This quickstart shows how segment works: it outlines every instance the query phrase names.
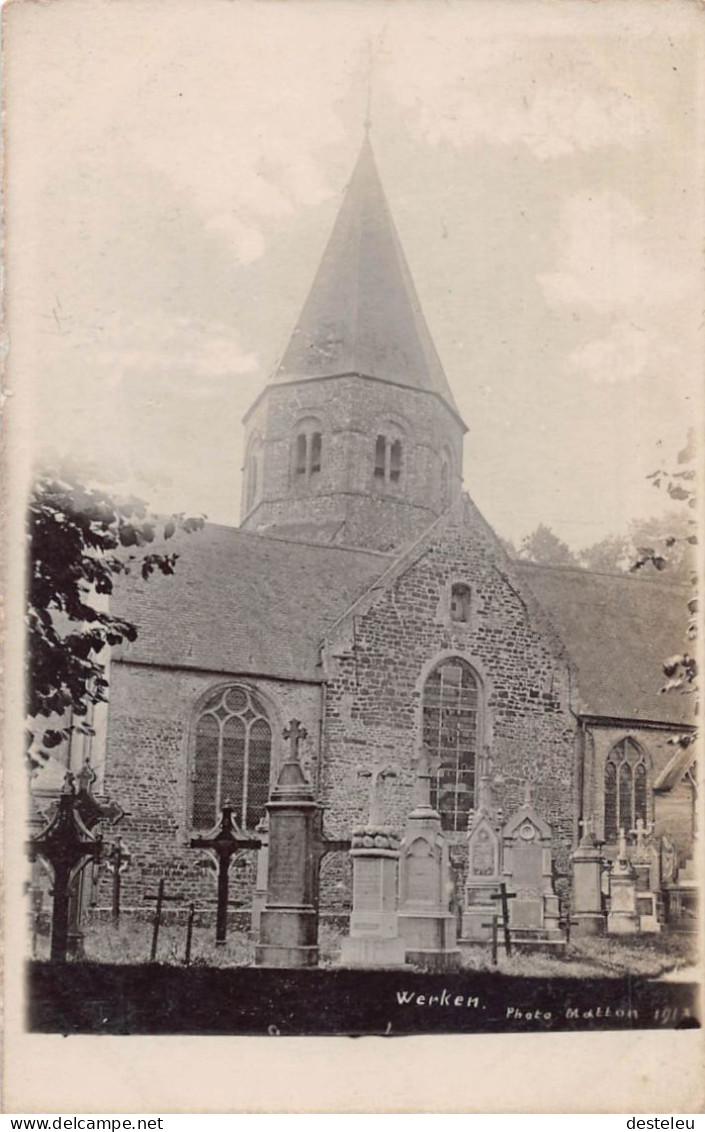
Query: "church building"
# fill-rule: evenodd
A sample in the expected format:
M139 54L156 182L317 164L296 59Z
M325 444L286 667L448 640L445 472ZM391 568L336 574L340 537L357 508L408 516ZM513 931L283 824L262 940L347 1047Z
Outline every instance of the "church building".
M614 855L620 828L631 834L640 818L673 845L683 868L692 854L695 807L694 752L671 741L692 731L688 697L661 694L663 659L684 649L686 590L659 577L611 575L513 560L463 488L463 439L467 431L426 324L367 137L302 313L281 361L244 418L246 440L240 528L211 525L181 542L175 576L121 579L110 608L138 625L138 640L112 652L106 726L93 742L92 758L103 790L127 811L119 830L133 857L122 886L124 907L139 907L159 876L192 900L204 897L203 856L189 849L190 839L211 828L228 798L240 828L254 833L285 754L282 732L293 717L305 727L301 762L323 809L326 835L345 839L365 817L368 785L360 772L386 757L398 773L384 783L383 808L388 825L401 830L412 800L414 754L424 743L441 764L430 791L449 841L455 871L462 876L469 815L477 801L479 759L490 755L495 803L509 816L520 806L529 780L535 806L552 829L554 859L564 875L584 823L590 823L607 856ZM350 874L346 853L326 857L321 880L321 910L341 913L350 908ZM254 881L255 853L249 853L232 890L246 908Z

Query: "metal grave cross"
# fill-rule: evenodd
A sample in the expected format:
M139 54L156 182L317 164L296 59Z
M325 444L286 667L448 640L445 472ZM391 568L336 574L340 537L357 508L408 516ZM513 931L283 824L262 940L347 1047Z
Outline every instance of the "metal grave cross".
M28 842L27 849L31 860L35 860L37 856L42 856L53 869L53 904L50 960L62 962L66 960L69 934L69 921L70 881L83 864L100 857L102 850L102 842L99 835L94 835L84 824L78 811L74 776L67 772L56 813L46 828Z
M491 895L491 899L500 902L503 930L506 956L511 956L511 936L509 926L509 906L508 901L516 897L516 893L507 893L506 882L501 882L499 886L499 892Z
M222 819L209 836L191 839L190 844L191 848L208 850L216 855L218 864L216 932L216 946L222 946L226 943L229 876L229 869L232 856L246 849L261 848L262 843L260 839L247 837L242 834L235 824L233 817L233 805L227 799L222 809Z

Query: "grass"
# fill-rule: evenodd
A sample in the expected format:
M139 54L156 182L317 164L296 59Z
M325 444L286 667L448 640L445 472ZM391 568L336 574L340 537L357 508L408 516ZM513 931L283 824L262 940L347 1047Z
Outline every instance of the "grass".
M658 935L586 937L575 939L560 953L514 949L509 958L500 951L496 968L492 967L489 947L479 946L467 955L464 964L468 968L486 971L493 970L506 974L528 977L608 977L621 978L628 974L636 977L655 978L669 971L694 964L697 960L697 945L695 937L664 933Z
M626 975L653 978L678 968L693 965L697 960L697 942L695 936L661 933L657 935L622 937L587 937L574 940L561 952L514 950L510 958L500 950L497 967L492 966L489 945L477 945L463 954L463 966L467 969L527 977L622 977ZM85 959L113 965L149 962L152 936L151 923L125 919L118 928L105 922L88 925L85 934ZM254 941L248 933L230 929L225 947L215 947L214 926L193 928L191 965L218 967L251 966L254 960ZM162 925L158 938L157 962L173 965L183 965L187 929L182 925ZM319 965L326 967L334 966L340 951L341 931L322 920L319 929ZM35 959L47 959L49 954L49 937L43 933L36 940Z

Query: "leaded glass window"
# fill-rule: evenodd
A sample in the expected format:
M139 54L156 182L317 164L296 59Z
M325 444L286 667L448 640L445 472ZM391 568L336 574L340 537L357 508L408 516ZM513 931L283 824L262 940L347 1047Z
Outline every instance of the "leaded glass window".
M431 752L440 759L440 767L437 777L431 781L431 802L440 813L443 829L465 832L467 827L468 815L474 804L476 755L478 747L479 709L479 685L471 667L459 658L441 662L427 679L423 696L423 740Z
M264 814L269 792L271 754L271 728L262 704L253 692L241 685L217 690L201 709L196 723L193 774L193 797L192 818L194 828L205 829L214 825L226 800L233 804L235 821L244 829L253 830Z
M649 769L647 758L639 745L632 738L625 738L612 748L605 766L604 787L604 835L607 842L617 841L620 827L628 833L634 829L638 819L648 821Z

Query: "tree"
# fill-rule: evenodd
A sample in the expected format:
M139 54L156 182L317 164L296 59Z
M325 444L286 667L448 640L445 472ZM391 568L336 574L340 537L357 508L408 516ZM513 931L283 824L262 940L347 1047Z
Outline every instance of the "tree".
M630 541L626 536L616 535L609 535L597 543L580 551L579 556L579 564L589 570L604 573L620 573L628 569L631 560L629 552L630 548Z
M144 503L134 497L118 501L102 488L85 486L76 470L64 467L59 474L41 473L32 488L28 512L28 638L26 682L28 715L33 722L28 729L28 749L31 765L39 764L75 729L91 734L86 718L91 705L106 701L108 682L101 656L108 647L136 640L138 629L131 621L112 615L105 607L116 577L137 567L145 580L156 572L173 575L179 554L149 551L147 547L159 536L168 541L179 528L189 534L204 527L204 518L176 514L162 520L149 513ZM53 725L41 726L38 720L53 718Z
M686 519L679 534L673 531L663 539L663 550L652 545L637 547L637 555L630 569L635 572L651 566L659 571L669 568L672 560L684 555L692 593L687 603L686 639L694 642L698 631L698 598L697 593L698 577L692 559L692 548L697 545L696 520L692 517ZM693 464L696 456L695 431L690 429L685 447L677 455L678 471L660 469L647 477L657 489L664 489L671 498L683 503L692 511L697 507L697 496L693 485L696 477L695 468L686 466ZM660 690L665 693L676 691L686 694L697 694L697 660L687 651L667 658L662 665L667 682ZM669 741L686 748L696 741L698 735L690 733Z
M577 559L566 543L559 539L550 527L542 523L530 534L523 538L518 553L519 557L540 564L548 565L571 566L577 565Z

